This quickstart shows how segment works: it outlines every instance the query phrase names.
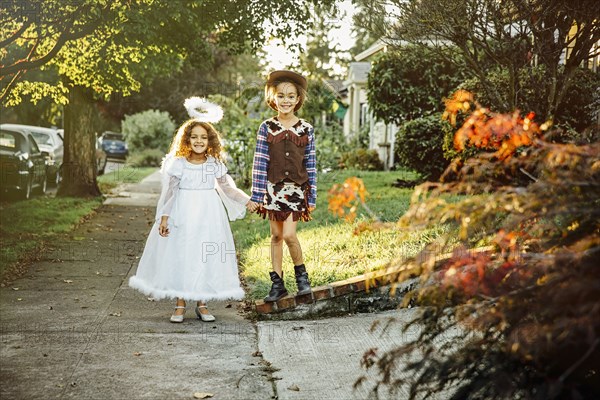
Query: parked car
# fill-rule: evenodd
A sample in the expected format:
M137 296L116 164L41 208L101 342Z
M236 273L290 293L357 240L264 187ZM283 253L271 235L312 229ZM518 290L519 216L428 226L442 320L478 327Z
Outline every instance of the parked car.
M103 175L105 171L105 169L107 162L107 153L103 150L98 141L96 141L96 158L97 174L99 175Z
M61 168L64 157L64 151L63 138L57 129L35 126L16 124L1 124L0 129L18 130L23 133L27 132L32 134L40 150L48 154L47 167L48 165L48 184L56 186L60 183L61 177Z
M45 193L47 186L47 163L48 153L40 151L40 150L32 134L27 132L5 128L0 128L0 165L1 177L0 188L2 193L17 194L19 198L26 199L30 199L33 189L37 189L41 194Z
M120 133L106 131L98 139L100 146L106 153L109 158L116 158L125 159L128 155L128 146L125 141L124 136Z
M98 141L95 141L95 146L96 150L95 161L97 169L97 175L104 175L105 169L107 162L107 155L101 147ZM64 140L64 129L58 129L57 132L61 139Z

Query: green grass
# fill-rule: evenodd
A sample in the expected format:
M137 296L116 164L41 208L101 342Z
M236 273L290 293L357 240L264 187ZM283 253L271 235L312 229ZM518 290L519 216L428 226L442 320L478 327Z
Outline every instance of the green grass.
M0 275L4 280L11 271L11 267L21 260L33 259L40 254L41 250L58 234L68 232L87 215L101 205L102 198L51 198L42 197L24 201L16 202L11 204L3 205L0 216Z
M107 193L119 185L125 183L137 183L157 170L157 168L151 167L133 167L126 164L117 164L117 169L113 171L106 171L106 173L97 177L98 184L102 193Z
M407 232L397 229L389 229L365 232L355 236L354 231L358 224L368 220L368 214L363 210L359 210L357 221L348 224L327 211L327 192L334 183L342 183L347 177L356 176L362 178L370 195L367 199L367 204L383 222L396 222L409 206L412 189L401 189L390 186L398 178L410 180L417 176L403 171L387 172L346 171L336 171L332 173L319 175L319 194L313 220L307 223L299 223L298 234L303 250L305 262L313 286L318 286L386 267L389 262L414 256L428 243L445 231L446 227L441 226L431 230L416 232ZM264 297L268 292L270 285L268 273L271 269L269 223L254 214L241 221L233 222L232 227L240 257L240 267L251 298L256 299ZM284 277L289 291L295 292L295 283L293 277L293 264L284 245Z
M102 204L102 198L60 198L39 197L30 200L1 205L0 224L0 277L3 281L9 279L19 272L19 263L36 259L57 234L69 232L86 217ZM154 172L157 168L136 168L118 163L118 169L98 177L98 184L103 194L123 183L137 183L147 176Z

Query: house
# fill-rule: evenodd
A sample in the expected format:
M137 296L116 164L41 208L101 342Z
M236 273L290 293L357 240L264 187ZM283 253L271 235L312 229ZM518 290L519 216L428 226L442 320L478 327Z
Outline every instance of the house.
M357 137L361 131L369 131L369 148L377 151L387 171L394 165L394 149L395 137L398 127L394 124L387 124L377 119L370 113L367 98L367 83L373 57L378 53L387 51L387 45L381 41L377 41L370 47L355 57L356 62L350 62L348 76L343 84L344 88L340 92L349 107L343 122L344 132L345 137L349 140Z

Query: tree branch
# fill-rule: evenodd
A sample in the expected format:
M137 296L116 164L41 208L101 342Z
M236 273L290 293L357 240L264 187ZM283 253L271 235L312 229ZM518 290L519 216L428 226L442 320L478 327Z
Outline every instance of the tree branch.
M24 74L24 71L18 71L18 72L14 74L13 78L11 80L3 90L1 94L0 95L0 103L4 101L4 100L8 95L22 74Z
M0 68L0 78L6 76L14 74L20 71L24 71L40 67L50 61L62 48L67 42L86 36L94 31L99 26L100 21L91 22L86 25L84 25L82 29L76 32L71 31L77 19L77 15L73 15L73 17L65 24L63 32L61 33L53 47L48 53L35 60L31 60L28 58L19 60L8 66ZM89 11L89 7L80 10L79 14L84 14Z
M10 44L11 43L17 40L21 35L31 24L30 20L26 20L18 30L11 36L4 40L0 41L0 48L4 48Z

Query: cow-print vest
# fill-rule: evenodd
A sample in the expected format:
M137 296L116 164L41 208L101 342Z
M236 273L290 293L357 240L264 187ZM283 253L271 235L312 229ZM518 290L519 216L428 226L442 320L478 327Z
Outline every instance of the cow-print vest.
M308 181L308 174L304 162L305 149L308 144L311 125L301 119L287 130L275 117L265 121L268 129L267 140L269 147L269 155L270 159L267 174L267 179L272 183L277 183L281 181L288 180L293 181L300 185Z

